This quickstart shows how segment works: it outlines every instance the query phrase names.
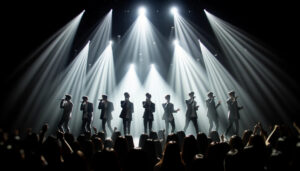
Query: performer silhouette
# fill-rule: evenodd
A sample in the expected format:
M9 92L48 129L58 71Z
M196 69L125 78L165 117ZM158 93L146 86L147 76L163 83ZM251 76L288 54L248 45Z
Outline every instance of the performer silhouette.
M214 101L215 96L213 96L213 92L210 92L207 94L208 98L206 101L207 111L207 118L208 116L210 126L209 127L209 133L210 133L213 127L213 122L214 122L216 127L216 131L218 131L219 125L218 118L218 114L216 109L219 107L221 102L219 101L216 106L215 101L215 99Z
M154 119L153 112L155 112L155 105L152 101L151 103L151 94L147 93L146 94L146 101L144 101L142 102L143 106L145 109L143 117L144 119L144 132L147 133L147 126L149 123L149 134L152 130L152 123Z
M125 92L124 94L125 100L123 101L121 101L121 106L122 110L120 115L119 117L123 119L124 135L130 134L130 127L132 119L132 114L134 111L134 107L133 103L129 101L130 96L129 93Z
M60 104L60 108L64 109L63 110L63 112L62 117L58 125L58 127L61 132L65 132L69 133L70 131L70 129L68 125L70 119L72 114L73 104L71 100L71 95L65 95L65 98L61 100Z
M102 98L99 103L98 108L99 109L101 109L101 113L100 118L102 121L102 129L106 134L106 127L105 129L106 122L108 125L108 127L111 133L113 133L113 130L111 126L111 121L113 117L112 116L112 112L114 109L113 103L107 100L107 95L102 95Z
M82 133L87 132L91 132L91 123L93 119L93 103L92 103L88 101L88 97L87 96L83 96L82 99L83 99L82 103L80 107L80 110L83 111L82 122L81 131Z
M170 123L172 127L171 132L174 133L175 129L175 122L174 118L173 113L177 113L180 109L174 110L174 106L171 102L170 104L170 95L166 95L165 97L166 101L166 103L163 103L162 106L164 110L164 113L162 119L165 120L166 130L166 135L168 135L169 127L169 123Z
M240 118L239 110L243 109L243 106L238 106L237 99L239 97L235 96L235 91L231 91L227 94L229 95L229 99L227 100L228 110L228 115L229 125L226 131L225 135L228 135L229 130L232 128L233 124L234 122L235 124L235 134L238 135L239 131L239 122L238 122Z
M197 111L199 107L194 99L195 99L194 92L190 92L189 94L190 98L189 100L186 100L187 109L186 114L186 120L184 129L185 133L190 121L192 121L195 128L196 134L199 132L197 120L197 115L196 111Z

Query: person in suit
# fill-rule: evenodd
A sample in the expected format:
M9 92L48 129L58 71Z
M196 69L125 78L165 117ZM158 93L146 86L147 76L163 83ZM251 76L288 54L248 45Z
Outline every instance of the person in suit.
M166 95L165 98L166 99L166 103L163 103L162 106L164 110L164 113L162 119L165 120L166 128L166 135L168 135L169 127L169 123L171 124L172 128L171 132L174 133L175 129L175 122L174 118L173 113L177 113L180 109L174 110L174 106L171 102L170 104L170 95Z
M122 107L121 113L119 117L123 119L124 135L130 134L130 129L132 118L132 113L134 113L134 107L133 103L129 101L130 96L129 93L125 92L124 94L125 100L123 101L121 101L121 109Z
M199 132L197 120L197 115L196 111L198 110L199 106L198 106L196 101L193 99L195 99L194 92L190 92L189 95L190 97L191 98L185 101L187 106L186 116L186 120L184 129L185 133L190 121L192 121L195 128L196 134Z
M240 118L239 110L243 109L243 106L238 106L237 100L238 96L235 96L235 92L233 91L231 91L228 93L229 97L227 101L228 109L228 115L229 125L225 133L226 137L227 136L230 129L232 128L233 124L234 122L235 124L235 134L238 135L239 131L239 123L238 121Z
M102 129L106 134L106 131L105 126L107 122L108 126L108 127L111 133L113 133L113 130L111 126L112 114L112 112L114 109L113 103L107 100L107 95L102 95L102 98L99 103L98 108L99 109L101 110L100 118L102 121Z
M70 119L72 114L73 104L71 100L71 95L65 95L65 98L61 100L60 104L60 108L64 110L63 111L62 117L58 125L58 128L60 131L65 133L65 132L69 133L70 131L70 129L68 125Z
M143 114L144 124L144 133L147 133L147 127L149 123L149 134L152 130L152 123L154 119L153 112L155 112L155 105L151 100L151 94L147 93L146 94L146 101L144 101L142 102L143 106L144 109L145 107L144 116Z
M81 131L84 132L91 132L91 123L93 119L93 103L92 103L88 101L88 97L87 96L83 96L82 98L83 100L80 107L80 110L83 112L82 121Z
M221 102L219 101L216 105L215 103L215 99L214 101L215 95L214 97L213 92L210 92L207 94L208 98L207 100L206 98L207 114L207 118L208 116L210 126L209 127L209 133L210 133L213 127L213 122L214 122L216 127L216 131L218 131L219 125L218 118L218 114L216 109L220 106Z

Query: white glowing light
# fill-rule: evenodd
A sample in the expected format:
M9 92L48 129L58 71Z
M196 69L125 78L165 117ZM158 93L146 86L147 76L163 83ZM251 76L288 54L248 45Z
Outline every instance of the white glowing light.
M176 7L172 7L171 10L170 10L173 15L177 15L178 13L178 9Z
M145 7L141 7L138 9L138 13L141 17L141 15L145 15L146 14L146 10Z
M179 42L176 38L173 42L174 45L179 45Z
M130 69L134 69L135 67L135 65L134 64L130 64L129 68L130 66Z
M155 68L155 64L151 64L151 66L150 64L151 68Z
M109 42L109 45L112 45L113 43L113 41L111 39Z

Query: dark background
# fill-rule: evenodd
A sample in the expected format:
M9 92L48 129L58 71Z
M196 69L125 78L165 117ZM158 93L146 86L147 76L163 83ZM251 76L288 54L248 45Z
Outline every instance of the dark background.
M87 10L85 14L77 34L74 45L74 49L80 49L87 40L85 40L101 19L110 9L114 9L113 16L113 26L112 35L114 40L119 35L123 35L136 18L137 14L137 8L141 5L147 6L147 15L149 19L166 38L168 37L173 21L168 11L172 5L176 5L183 16L191 21L206 32L208 38L211 37L212 33L203 11L205 9L224 20L244 30L258 39L260 42L277 56L279 60L274 60L297 84L299 83L298 72L299 43L298 22L296 4L288 1L260 0L152 0L87 0L83 1L63 0L30 0L26 1L18 0L13 0L5 3L1 4L1 51L0 55L1 59L1 67L0 69L3 94L2 103L10 96L10 91L14 84L16 79L10 77L20 63L26 60L30 54L48 38L83 10ZM299 97L299 92L296 88L295 96Z

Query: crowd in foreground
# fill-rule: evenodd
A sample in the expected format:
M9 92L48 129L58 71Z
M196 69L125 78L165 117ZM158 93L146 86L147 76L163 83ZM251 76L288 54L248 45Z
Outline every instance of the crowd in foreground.
M182 131L169 135L165 137L163 132L144 134L140 136L138 147L134 147L133 139L131 135L121 136L120 132L115 129L111 137L106 137L105 132L98 132L95 128L93 133L89 133L81 134L77 137L69 133L65 133L58 131L55 136L51 135L47 136L48 125L46 124L42 127L39 133L32 132L29 128L25 136L21 137L18 129L10 133L0 130L0 152L1 170L63 170L98 171L96 170L123 171L130 171L139 170L143 171L162 170L179 171L188 170L234 171L247 170L252 171L267 170L300 170L300 127L295 122L292 128L285 125L274 125L273 129L268 133L262 128L261 124L257 123L252 130L245 130L241 137L237 135L233 135L227 139L222 134L220 137L216 131L212 131L207 135L203 133L198 133L196 137L192 135L187 135Z

